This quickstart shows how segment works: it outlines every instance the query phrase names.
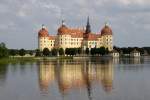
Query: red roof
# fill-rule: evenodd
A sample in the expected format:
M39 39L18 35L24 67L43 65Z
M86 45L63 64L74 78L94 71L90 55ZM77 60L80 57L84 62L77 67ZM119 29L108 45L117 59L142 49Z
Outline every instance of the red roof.
M69 34L69 29L64 25L62 25L58 30L58 35Z
M70 33L71 37L76 38L83 38L83 36L84 30L76 29L70 29Z
M88 39L86 40L92 41L96 41L97 40L99 35L97 34L90 33L88 34L87 34L86 38Z
M42 28L38 33L38 36L41 37L49 37L49 40L55 40L56 36L50 36L47 29L46 28Z
M105 27L101 30L101 34L102 36L105 35L112 35L112 33L113 33L111 28L109 26L105 25Z
M49 40L55 40L56 36L49 36Z
M69 35L71 35L72 38L85 38L90 41L94 41L95 39L95 41L99 38L104 35L112 35L112 31L110 27L106 25L105 26L101 31L101 34L99 34L89 33L84 36L85 30L83 29L73 29L69 28L65 25L62 25L58 30L58 35L66 35L64 34ZM38 32L39 37L49 37L49 40L53 40L57 37L55 36L49 36L48 31L47 29L43 28Z
M48 31L47 29L43 28L38 32L38 36L41 37L45 37L49 36Z
M71 37L76 38L82 38L83 36L84 30L78 29L73 29L69 28L64 25L62 25L58 30L58 35L66 35L64 34L69 35L71 35Z

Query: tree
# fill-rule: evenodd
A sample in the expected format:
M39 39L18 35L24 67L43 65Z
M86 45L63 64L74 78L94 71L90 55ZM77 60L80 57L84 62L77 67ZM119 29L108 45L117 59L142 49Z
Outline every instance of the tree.
M9 55L14 56L18 54L18 50L12 49L9 50Z
M105 54L109 54L109 51L107 47L105 50Z
M45 56L49 56L50 54L50 52L48 48L44 48L43 51L43 55Z
M6 49L5 43L0 43L0 58L7 57L8 57L8 53L9 55L8 50L7 47Z
M86 54L89 55L89 48L86 48Z
M6 47L5 43L1 42L3 43L0 43L0 47L2 48L6 48Z
M106 54L106 50L105 47L100 47L100 53L102 56Z
M59 49L53 48L52 51L51 51L53 56L57 56L58 50Z
M77 48L77 54L81 54L82 52L82 48Z
M36 50L36 55L35 56L37 57L41 56L41 53L39 49Z
M77 49L75 48L70 48L70 55L74 56L75 55L77 54Z
M95 55L96 53L96 48L91 48L91 55Z
M33 51L29 51L29 53L32 57L33 54Z
M61 48L59 50L59 55L64 55L64 50L65 49Z
M65 54L67 55L71 55L70 54L69 48L66 48L65 50Z
M77 48L66 48L65 53L67 55L72 55L73 56L77 54L78 50Z
M150 56L150 47L143 47L144 51L145 49Z
M116 50L121 53L122 51L120 47L114 46L113 49Z
M24 56L26 53L27 52L23 49L21 49L20 48L19 53L20 56Z

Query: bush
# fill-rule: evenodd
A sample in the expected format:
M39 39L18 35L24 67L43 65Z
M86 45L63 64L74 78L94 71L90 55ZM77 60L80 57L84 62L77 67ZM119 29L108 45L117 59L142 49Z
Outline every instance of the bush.
M81 54L82 52L82 48L77 48L77 54Z
M61 48L59 50L59 55L64 55L64 50L65 49Z
M66 48L65 53L66 55L70 55L73 56L77 54L78 50L77 48Z
M57 56L58 49L54 48L53 47L52 51L51 51L53 56Z
M36 55L35 56L37 57L41 56L41 53L39 49L36 50Z
M24 56L26 53L27 52L23 49L21 49L20 48L19 53L20 56Z
M49 56L50 54L50 52L48 48L44 48L43 51L43 55L45 56Z
M14 56L18 54L18 50L12 49L9 50L9 55Z

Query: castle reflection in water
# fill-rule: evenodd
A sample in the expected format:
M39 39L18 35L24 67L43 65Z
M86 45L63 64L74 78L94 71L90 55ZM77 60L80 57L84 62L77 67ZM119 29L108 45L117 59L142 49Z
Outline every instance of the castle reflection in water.
M81 60L68 60L58 61L60 60L54 61L48 61L42 62L44 61L39 62L39 84L41 91L45 92L49 90L49 88L53 82L57 82L58 88L58 89L62 94L67 93L68 93L69 90L75 89L79 89L84 88L90 93L90 89L91 89L93 84L97 84L103 87L103 88L106 92L110 92L112 90L113 84L113 66L112 61L114 60L106 59L104 60L99 61L101 62L96 61L86 60L85 61Z

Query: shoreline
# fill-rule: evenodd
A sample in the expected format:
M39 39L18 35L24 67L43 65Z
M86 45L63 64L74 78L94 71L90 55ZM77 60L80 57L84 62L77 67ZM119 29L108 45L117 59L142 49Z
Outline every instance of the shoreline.
M60 60L68 59L77 60L84 59L99 58L109 58L116 59L129 58L129 59L132 58L137 58L150 57L150 56L146 56L134 57L119 57L105 56L62 56L56 57L58 56L54 56L52 57L15 57L1 58L0 60L0 64L10 63L25 62L34 62L40 60L55 60L59 59Z

